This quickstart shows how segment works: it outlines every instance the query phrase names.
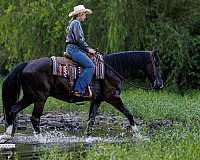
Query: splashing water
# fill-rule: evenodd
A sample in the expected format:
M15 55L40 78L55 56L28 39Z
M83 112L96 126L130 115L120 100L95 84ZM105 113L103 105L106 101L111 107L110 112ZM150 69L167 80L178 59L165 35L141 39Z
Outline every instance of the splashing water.
M128 122L121 120L117 117L101 116L97 117L99 122L97 126L93 132L92 136L86 136L84 133L86 127L84 122L81 121L79 115L71 115L71 116L60 114L54 118L55 114L48 114L43 120L41 125L42 133L40 134L32 134L32 128L30 124L27 125L26 130L18 130L13 139L7 143L16 144L15 154L22 155L30 156L40 154L40 153L54 147L58 146L61 150L67 147L68 150L73 150L75 145L77 152L83 144L86 148L94 144L99 143L134 143L138 141L142 141L146 140L144 136L141 136L137 129L138 128L130 128ZM57 124L56 119L58 122Z

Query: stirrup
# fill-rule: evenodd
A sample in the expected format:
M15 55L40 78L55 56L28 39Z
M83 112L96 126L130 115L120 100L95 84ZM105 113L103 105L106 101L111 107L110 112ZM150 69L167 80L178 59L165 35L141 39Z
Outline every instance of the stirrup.
M88 93L89 93L87 97L90 98L92 98L93 94L92 93L91 87L89 85L88 87Z
M92 98L93 94L92 96L92 91L90 86L88 86L88 95L85 95L79 92L73 92L73 96L78 97L88 98Z
M82 94L79 92L73 92L73 96L78 97L82 97Z

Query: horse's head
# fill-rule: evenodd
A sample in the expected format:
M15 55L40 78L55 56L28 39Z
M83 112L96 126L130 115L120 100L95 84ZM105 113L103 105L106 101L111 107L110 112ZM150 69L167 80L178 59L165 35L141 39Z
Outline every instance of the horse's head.
M163 88L163 81L161 75L160 63L160 59L158 53L158 51L156 50L152 50L154 51L150 52L150 62L147 67L147 71L148 77L152 85L152 88L155 89L159 89Z

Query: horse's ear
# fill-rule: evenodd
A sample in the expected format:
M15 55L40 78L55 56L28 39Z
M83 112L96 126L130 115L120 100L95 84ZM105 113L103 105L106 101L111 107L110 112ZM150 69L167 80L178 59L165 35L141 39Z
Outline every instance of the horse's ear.
M153 52L154 58L155 58L157 63L160 65L160 58L158 53L160 52L156 49L153 49L152 54Z

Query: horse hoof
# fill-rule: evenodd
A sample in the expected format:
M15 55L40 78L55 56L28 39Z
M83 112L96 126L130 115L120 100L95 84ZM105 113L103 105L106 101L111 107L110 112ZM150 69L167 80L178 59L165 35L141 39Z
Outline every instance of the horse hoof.
M87 125L85 132L85 135L90 136L91 135L93 130L95 129L95 126L93 121L89 121L88 120Z
M138 127L135 125L130 128L132 128L132 132L135 133L139 133Z
M137 126L135 124L133 127L132 125L133 138L138 139L136 140L149 141L150 139L146 137L141 135Z
M95 130L95 126L88 126L85 131L85 133L87 136L91 136L92 132Z
M92 134L92 131L90 130L86 132L86 135L89 136Z
M40 143L47 143L47 141L46 137L45 137L40 133L38 134L34 134L34 138Z
M12 140L12 136L8 134L4 133L3 135L0 135L0 143L5 143L9 141L10 140Z

